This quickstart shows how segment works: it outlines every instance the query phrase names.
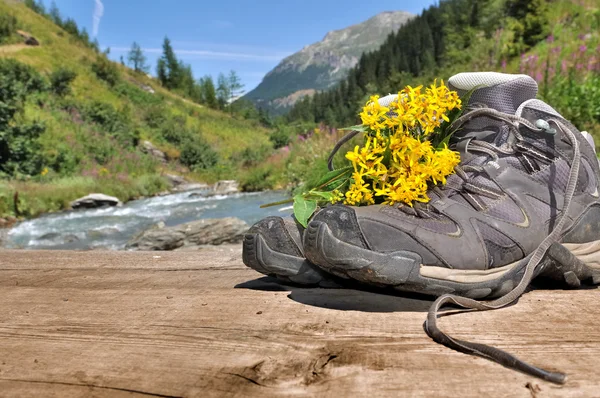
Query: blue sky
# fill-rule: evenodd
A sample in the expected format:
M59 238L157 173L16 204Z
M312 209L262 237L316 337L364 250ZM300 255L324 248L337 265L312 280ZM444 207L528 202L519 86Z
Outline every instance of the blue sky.
M239 74L248 91L258 85L265 74L278 64L280 60L307 45L322 39L327 32L361 22L383 11L404 10L417 14L436 1L432 0L379 0L375 2L352 0L224 0L55 0L63 16L74 18L79 26L83 26L92 34L97 30L97 37L102 47L111 47L111 58L118 59L122 54L126 59L126 53L134 40L144 48L153 72L165 34L169 37L179 57L192 66L196 78L209 74L216 78L219 72L227 72L233 69ZM52 0L43 0L48 7Z

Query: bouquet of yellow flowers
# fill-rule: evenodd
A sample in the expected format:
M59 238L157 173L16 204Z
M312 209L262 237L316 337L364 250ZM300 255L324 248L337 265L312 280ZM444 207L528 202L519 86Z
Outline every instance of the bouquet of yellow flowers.
M460 161L459 154L448 148L452 123L460 114L462 102L457 92L449 90L442 81L438 86L437 81L427 88L406 86L390 104L383 106L377 96L372 96L367 102L360 115L363 124L346 129L364 133L364 142L345 155L352 165L328 172L313 188L293 197L295 218L305 226L317 207L329 203L342 203L355 206L378 204L392 204L403 203L412 207L414 202L429 202L427 192L429 187L436 184L445 184L447 176L453 173L454 168Z

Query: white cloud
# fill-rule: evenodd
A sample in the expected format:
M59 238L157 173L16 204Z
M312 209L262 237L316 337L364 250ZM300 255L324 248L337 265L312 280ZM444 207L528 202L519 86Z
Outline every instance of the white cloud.
M95 7L93 15L93 25L92 36L95 37L98 35L99 27L101 19L104 13L104 6L101 0L95 0Z
M278 61L291 54L289 53L251 53L231 52L227 52L207 50L175 50L176 54L184 59L195 58L226 60L236 60L241 61L245 60L252 61ZM143 51L152 54L161 54L163 50L160 48L144 48ZM123 47L112 47L110 51L119 52L127 52L131 49Z

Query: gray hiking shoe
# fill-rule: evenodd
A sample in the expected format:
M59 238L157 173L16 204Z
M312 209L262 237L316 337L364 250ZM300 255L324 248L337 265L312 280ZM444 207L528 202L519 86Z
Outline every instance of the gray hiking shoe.
M512 291L525 276L531 278L541 274L578 286L582 281L600 283L600 233L599 166L594 147L585 136L547 104L536 99L537 85L529 76L488 73L461 73L448 80L450 86L462 93L477 87L470 99L468 112L456 122L462 127L453 140L454 149L461 153L461 163L445 186L430 190L428 204L355 207L338 205L326 208L313 217L304 236L304 251L308 260L334 275L367 283L390 286L400 290L435 295L450 293L473 298L498 297ZM526 273L529 262L536 262L531 276Z
M339 287L343 284L348 285L345 281L317 267L305 258L302 242L305 230L303 226L295 221L294 217L283 217L272 216L264 219L253 225L245 235L243 247L243 261L245 265L265 275L276 277L285 281L305 285L315 285L323 287ZM337 143L328 160L329 169L334 170L333 157L340 147L357 134L348 134L344 139ZM389 95L378 100L384 105L389 105L397 96Z
M284 281L304 285L310 285L326 287L339 287L335 277L326 273L306 260L302 246L302 240L304 229L293 217L283 217L272 216L264 219L253 225L245 235L243 245L243 261L245 265L265 275L276 277Z

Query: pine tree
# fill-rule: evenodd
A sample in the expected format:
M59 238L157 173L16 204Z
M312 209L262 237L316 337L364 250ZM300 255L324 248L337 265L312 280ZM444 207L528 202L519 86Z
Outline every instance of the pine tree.
M46 14L46 10L44 4L42 0L34 1L36 0L24 0L24 4L35 12L41 15L45 15Z
M76 21L71 18L67 18L64 22L63 25L63 29L68 33L75 36L79 36L79 30Z
M227 79L223 73L220 73L218 77L217 83L216 94L220 109L225 109L230 98L231 97L231 93L229 89L229 83Z
M244 93L244 85L239 77L235 71L231 70L228 77L229 97L230 95L229 102L232 104L233 100L240 96Z
M55 2L56 1L52 1L49 12L49 16L52 21L56 24L60 26L62 26L63 22L62 17L58 8Z
M166 36L163 43L163 54L161 58L163 61L166 71L166 75L167 77L163 83L164 86L170 89L179 88L181 81L181 67L180 62L177 58L169 40Z
M211 76L206 76L200 80L200 84L202 91L202 97L204 103L211 108L216 109L219 107L219 101L218 103L215 87L213 80Z
M194 100L196 82L195 81L192 70L190 65L186 65L180 62L180 70L181 76L180 74L179 88L184 91L185 94Z
M168 74L165 60L163 58L159 58L157 62L157 77L163 86L167 86L168 76Z
M150 67L146 64L147 59L138 43L133 42L131 49L128 54L127 59L128 57L128 63L136 72L143 73L147 73Z

